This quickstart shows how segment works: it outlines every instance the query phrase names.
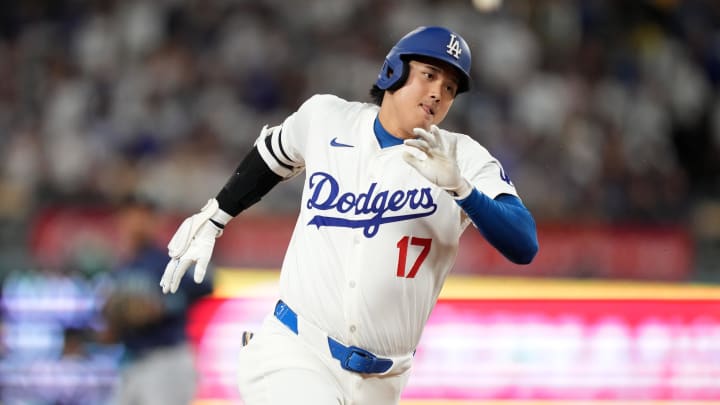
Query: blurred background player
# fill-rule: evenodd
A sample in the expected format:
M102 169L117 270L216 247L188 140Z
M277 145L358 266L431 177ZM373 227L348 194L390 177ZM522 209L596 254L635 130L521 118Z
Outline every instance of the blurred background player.
M459 34L442 27L420 27L404 36L389 52L371 92L376 104L349 102L332 95L314 95L278 127L264 127L254 147L224 187L200 212L184 220L168 245L171 258L160 282L164 293L175 293L191 265L195 282L202 282L216 241L231 218L254 204L280 181L307 172L298 220L281 270L280 299L258 333L241 352L240 392L246 404L397 404L409 376L413 358L424 327L457 254L460 236L471 222L506 259L519 264L529 264L539 249L534 222L500 163L468 136L439 129L457 95L469 89L471 58L469 46Z
M111 275L105 292L106 298L102 308L102 314L107 326L99 339L106 343L119 342L125 348L125 358L120 381L112 403L120 405L190 404L194 398L197 381L193 350L187 338L187 311L194 302L212 291L210 278L199 284L187 282L176 296L164 296L156 288L157 278L161 275L166 263L165 249L160 248L155 241L154 224L154 208L146 201L131 198L118 209L117 226L120 235L118 247L123 250L123 259Z

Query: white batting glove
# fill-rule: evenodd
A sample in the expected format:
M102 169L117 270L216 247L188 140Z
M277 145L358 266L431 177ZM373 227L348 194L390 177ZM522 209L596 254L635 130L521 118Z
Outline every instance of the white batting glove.
M211 198L200 212L184 220L168 244L168 251L171 259L167 265L160 282L164 294L176 292L185 273L191 265L195 263L194 276L194 281L199 284L203 281L212 253L216 238L222 235L222 230L209 220L220 210L217 200Z
M457 162L457 138L453 136L443 136L437 126L432 125L429 132L421 128L414 128L413 132L418 138L405 140L403 144L421 151L426 155L425 160L407 151L403 155L404 160L431 182L447 191L457 199L463 199L469 196L474 187L461 175Z

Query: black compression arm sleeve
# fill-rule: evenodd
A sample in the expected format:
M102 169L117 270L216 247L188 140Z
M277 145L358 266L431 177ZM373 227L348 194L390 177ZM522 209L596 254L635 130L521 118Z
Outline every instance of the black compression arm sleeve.
M244 210L256 203L276 185L283 179L271 170L261 157L256 147L254 147L243 160L230 178L216 197L219 204L220 209L233 216L237 215Z

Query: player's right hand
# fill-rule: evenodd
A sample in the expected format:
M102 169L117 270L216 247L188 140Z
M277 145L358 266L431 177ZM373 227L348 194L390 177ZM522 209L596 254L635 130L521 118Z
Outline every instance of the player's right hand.
M424 159L406 151L403 155L405 161L431 182L442 188L458 199L464 199L472 192L473 187L461 174L457 161L457 137L445 137L437 126L432 125L429 131L422 128L414 128L413 131L417 138L404 140L404 144L423 153L425 157Z
M222 235L222 230L209 220L219 209L217 200L211 199L199 212L184 220L168 244L168 250L170 258L160 282L164 294L176 292L185 273L191 265L195 264L194 279L195 283L201 283L204 278L208 264L212 254L216 238Z

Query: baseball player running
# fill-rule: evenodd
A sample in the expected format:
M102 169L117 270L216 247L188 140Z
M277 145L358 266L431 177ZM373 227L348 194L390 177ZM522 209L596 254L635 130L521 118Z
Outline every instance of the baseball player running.
M470 222L500 252L513 263L530 264L538 249L535 223L499 162L483 147L468 136L439 128L457 95L469 89L471 58L470 48L460 35L443 27L421 27L407 34L389 51L371 92L375 104L350 102L331 95L314 95L280 125L263 128L254 146L219 193L196 214L184 220L168 245L171 259L160 282L164 293L175 293L187 269L194 264L194 281L202 281L217 237L232 218L256 202L279 182L306 171L300 213L281 268L279 300L251 341L240 352L239 389L245 404L397 404L410 372L416 346L456 256L461 235Z

